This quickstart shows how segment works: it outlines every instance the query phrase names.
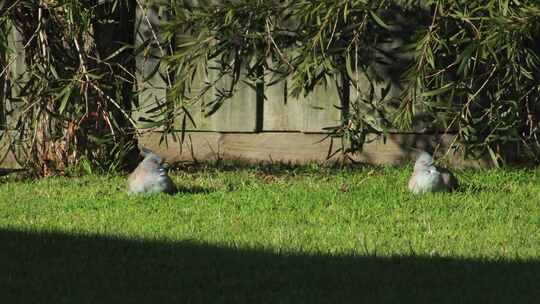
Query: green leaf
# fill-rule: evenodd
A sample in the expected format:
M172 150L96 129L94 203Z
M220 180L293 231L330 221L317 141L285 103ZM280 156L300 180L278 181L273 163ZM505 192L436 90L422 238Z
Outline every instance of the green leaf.
M463 52L459 55L458 59L461 63L460 64L457 72L459 75L463 75L467 76L467 67L471 58L472 58L473 53L476 49L477 46L476 43L470 43Z
M124 45L124 46L120 48L104 59L101 61L108 61L112 59L117 56L123 52L128 49L132 49L134 47L130 45Z
M61 114L63 114L64 111L70 98L73 88L71 84L69 85L68 85L60 92L59 96L62 96L61 105L60 103L59 112Z
M346 70L348 74L351 79L354 79L357 81L359 80L354 78L354 74L352 66L351 57L349 53L346 55L346 59L345 64Z
M421 95L421 97L429 97L439 95L444 93L454 88L455 83L447 83L447 84L443 86L433 90L424 92Z
M378 16L377 15L374 11L371 10L369 11L371 16L378 25L388 30L391 28Z

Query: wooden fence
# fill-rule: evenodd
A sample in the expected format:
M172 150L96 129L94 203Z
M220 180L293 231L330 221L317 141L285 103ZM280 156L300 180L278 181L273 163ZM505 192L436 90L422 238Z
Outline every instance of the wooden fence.
M302 163L313 161L325 161L332 144L329 139L322 141L326 136L324 128L338 126L341 119L340 103L336 84L318 85L309 96L295 98L291 96L287 79L271 86L264 85L253 87L239 82L235 95L221 106L217 112L206 118L205 107L194 107L191 111L197 126L190 129L190 139L182 146L170 140L168 146L160 145L158 134L147 134L141 138L140 144L149 147L174 160L202 160L228 158L252 161L280 161ZM431 149L441 142L444 149L452 141L452 136L436 137L413 132L408 134L391 134L387 141L375 140L366 146L363 153L357 156L357 160L375 163L389 163L396 164L408 161L417 154L411 147ZM168 82L173 81L167 78L165 71L149 76L158 68L159 62L147 56L138 60L141 79L148 79L142 84L140 98L141 109L137 116L145 117L145 109L151 109L155 104L166 100ZM139 10L138 17L142 20L138 34L139 43L155 35L159 37L159 32L155 31L167 17L167 12L156 6L149 6L145 11ZM401 92L399 83L394 83L388 98L398 97ZM367 79L359 82L360 90L366 92L369 86ZM151 51L158 57L162 54L162 50L157 47ZM378 93L386 84L381 82L376 89ZM211 90L205 98L212 98L216 92ZM388 45L389 50L401 42L396 40L393 45ZM389 81L394 81L395 77L388 77ZM338 146L335 142L333 148ZM201 83L205 80L199 79Z
M320 85L316 87L313 93L305 97L292 98L286 80L270 86L261 85L252 87L239 80L234 96L226 100L223 104L214 114L207 116L207 108L199 106L189 109L197 125L189 129L193 131L204 132L240 132L244 133L267 132L292 132L321 133L325 127L335 126L339 124L341 117L341 111L335 106L339 106L336 84L330 84L326 86ZM157 103L166 101L167 88L170 81L163 70L159 73L153 73L158 67L159 61L148 57L144 58L140 57L138 61L138 67L141 79L146 79L141 88L140 100L141 108L138 114L138 118L145 116L145 110L150 109ZM141 19L145 15L149 16L148 21L153 21L152 28L157 29L162 18L158 18L159 12L149 8L147 12L138 11ZM141 29L138 36L139 43L151 37L154 33L147 23L141 22ZM216 89L211 89L203 98L202 103L208 103L216 93ZM161 49L157 47L152 50L157 57L161 56ZM228 85L227 80L221 80L221 88ZM208 77L212 78L217 74L210 70ZM198 81L201 85L205 80L202 75Z
M322 141L326 136L324 128L337 126L341 119L341 112L337 107L340 103L335 83L317 86L312 93L304 97L292 98L286 79L271 86L260 85L255 88L239 82L235 96L224 103L216 113L206 117L205 107L192 107L191 113L195 119L196 127L190 127L188 140L182 145L169 139L167 147L160 142L160 134L148 133L140 137L139 144L155 150L173 161L229 159L240 159L250 161L277 161L299 163L314 161L321 162L325 161L332 144L329 139ZM410 161L418 153L411 147L431 150L440 143L443 151L452 141L453 137L449 135L423 135L419 126L415 132L390 134L386 141L379 139L373 141L366 145L363 152L356 156L356 160L379 164L398 164ZM156 45L147 56L137 58L139 100L140 108L134 115L136 122L146 116L149 109L166 100L167 90L171 81L165 72L160 68L158 58L162 56L164 50ZM137 13L138 25L135 43L140 44L148 38L156 37L160 40L159 25L166 20L168 12L161 7L154 4L144 8L138 7ZM13 45L17 46L18 52L14 54L15 70L24 68L24 53L14 32ZM394 83L388 98L396 97L400 94L399 83ZM367 80L360 83L360 91L368 89ZM485 164L485 160L479 160L471 165ZM207 99L216 93L209 91ZM379 91L386 84L380 84ZM161 73L153 74L156 69ZM462 164L458 158L453 159Z

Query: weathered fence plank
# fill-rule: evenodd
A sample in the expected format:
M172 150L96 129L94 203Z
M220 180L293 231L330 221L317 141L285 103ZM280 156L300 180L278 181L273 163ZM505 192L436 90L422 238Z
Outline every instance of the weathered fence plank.
M291 99L287 85L287 81L282 81L271 86L265 86L264 91L265 98L264 103L263 126L263 131L301 131L303 128L304 118L304 108L306 103L292 97ZM266 77L266 83L271 83L270 77Z
M338 126L341 120L341 111L336 107L340 107L340 103L335 82L324 85L320 84L315 87L312 93L304 97L299 97L297 101L304 105L303 126L302 131L308 133L318 133L325 132L323 128Z
M243 81L249 81L242 76L236 85L234 96L224 101L217 111L206 118L209 130L223 132L257 132L257 109L258 95L257 91L261 88L252 88ZM224 76L218 83L217 87L210 90L210 94L206 98L215 98L218 90L225 90L229 88L231 80ZM215 70L210 70L209 74L212 80L217 76ZM205 111L209 110L206 107Z
M136 33L135 42L136 46L140 46L147 40L154 40L148 53L144 54L137 54L136 61L136 65L138 82L139 108L133 112L133 117L136 121L140 121L144 118L148 118L151 114L149 112L157 105L165 102L168 84L168 76L165 70L161 67L159 58L163 57L166 53L165 45L161 45L163 38L160 34L159 28L166 20L166 16L163 11L163 7L151 5L151 1L148 1L148 6L137 6L136 13ZM142 121L140 126L145 126Z

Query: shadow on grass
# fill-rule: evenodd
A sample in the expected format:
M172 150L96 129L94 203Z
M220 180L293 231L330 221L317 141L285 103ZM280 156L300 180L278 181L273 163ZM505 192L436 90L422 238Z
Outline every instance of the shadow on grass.
M197 186L183 186L177 185L177 191L172 195L192 194L208 194L217 190L214 190L216 189Z
M479 194L485 192L494 193L498 192L505 191L505 189L504 185L491 184L487 185L482 184L478 182L465 181L461 180L460 181L458 188L454 191L460 193L464 193Z
M465 182L461 182L455 192L462 193L470 193L477 194L490 191L499 190L499 189L492 187L488 187L477 183Z
M540 296L540 261L490 261L454 258L406 257L383 258L379 257L337 256L296 254L278 254L262 250L229 248L188 242L169 242L129 240L92 236L77 236L54 233L33 233L0 230L0 292L3 303L535 303Z
M377 168L378 166L361 163L347 163L331 161L324 163L319 163L315 162L304 164L298 164L278 162L264 161L254 163L244 160L239 159L235 160L226 160L215 162L191 162L177 163L172 165L175 171L187 173L212 172L227 172L252 171L264 175L287 176L298 174L311 173L317 173L323 170L328 173L339 173L345 170L355 170L369 168Z

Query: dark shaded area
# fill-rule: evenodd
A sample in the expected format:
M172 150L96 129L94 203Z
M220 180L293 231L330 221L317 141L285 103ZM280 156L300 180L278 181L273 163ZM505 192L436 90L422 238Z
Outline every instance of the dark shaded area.
M125 0L99 5L98 12L101 18L108 18L108 22L94 21L96 36L95 42L101 59L110 58L106 65L101 64L100 69L109 72L106 76L111 84L110 88L105 88L107 95L117 99L125 113L115 108L111 109L116 123L124 130L125 135L117 140L112 144L122 151L120 156L123 169L132 170L136 167L139 151L137 147L137 139L135 135L135 129L124 113L130 114L138 104L138 97L133 89L132 76L137 71L134 50L125 46L135 45L135 38L136 0ZM113 159L119 156L115 155Z
M190 194L208 194L212 192L217 191L215 189L198 186L189 186L175 185L177 186L177 190L175 194L173 195Z
M0 168L0 176L8 175L14 173L19 173L28 171L26 169L10 168Z
M489 167L495 166L492 159L488 152L482 154L478 152L474 153L469 149L465 155L461 148L458 152L452 148L454 137L458 135L453 133L429 132L431 133L404 133L408 136L390 135L389 137L396 141L400 145L402 156L401 162L406 162L407 159L413 161L415 160L419 151L425 151L435 156L436 159L445 154L450 148L450 165L457 167L470 167L474 161L478 166ZM499 163L506 166L518 168L531 167L531 161L527 159L523 150L517 144L510 144L500 145L499 153L504 157L504 162Z
M130 240L93 236L74 236L56 233L30 233L3 229L0 233L0 291L3 303L535 303L540 296L539 280L540 261L503 261L499 262L457 258L399 257L392 258L295 254L277 254L261 250L227 248L190 242L169 242Z
M478 183L464 182L460 182L460 183L455 191L457 192L464 193L468 193L479 194L483 192L500 190L500 189L493 187L486 186Z
M310 164L300 164L291 162L279 161L262 161L254 162L247 159L238 158L236 159L220 159L217 161L191 161L174 163L172 166L176 171L180 171L185 173L218 172L236 172L244 170L251 171L262 176L272 175L278 177L312 173L322 170L329 173L338 173L348 169L371 169L377 166L360 163L348 163L337 161L329 161L323 164L314 162Z
M5 129L6 125L6 120L5 105L7 98L6 99L7 93L8 83L8 79L6 79L6 73L0 73L0 130ZM7 59L5 47L6 46L0 45L0 72L4 70L7 66L6 57ZM1 31L0 35L3 35L7 32L5 24L0 21L0 31ZM3 6L3 2L0 2L0 10ZM0 36L1 40L3 38Z

